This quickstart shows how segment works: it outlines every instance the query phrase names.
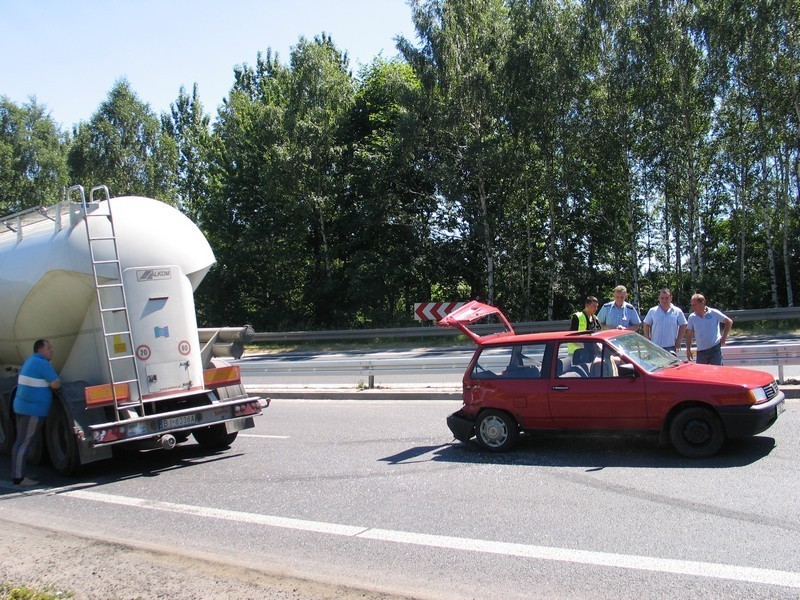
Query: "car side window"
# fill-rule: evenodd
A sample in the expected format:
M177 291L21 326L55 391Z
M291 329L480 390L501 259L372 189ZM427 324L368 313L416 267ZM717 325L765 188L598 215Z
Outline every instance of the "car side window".
M517 379L537 379L542 377L542 367L546 344L508 344L510 345L486 347L482 350L472 369L471 378L476 379L490 379L494 378Z
M521 345L513 345L510 359L503 377L517 379L537 379L542 378L544 357L546 348L546 344L533 344Z
M572 342L559 344L556 360L556 378L606 378L619 376L618 367L620 360L610 348L599 342Z

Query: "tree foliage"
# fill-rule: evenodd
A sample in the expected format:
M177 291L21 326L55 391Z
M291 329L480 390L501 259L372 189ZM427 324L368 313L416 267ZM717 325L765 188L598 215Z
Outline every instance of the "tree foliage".
M797 279L800 171L800 0L670 0L644 3L625 0L418 0L409 3L417 39L398 39L398 59L377 58L353 76L347 55L327 34L297 41L285 63L270 50L234 68L231 91L215 116L205 115L197 87L179 90L177 100L159 120L124 80L117 82L90 121L77 126L72 137L62 134L35 100L21 108L4 98L0 107L0 176L4 209L13 210L54 197L67 182L108 185L114 194L138 193L175 203L205 230L219 261L198 293L200 320L209 324L250 323L262 330L409 324L413 302L482 299L498 304L514 319L565 318L588 294L607 298L615 284L624 283L644 310L656 300L660 287L672 287L677 303L686 306L692 293L702 290L714 305L729 308L793 305Z

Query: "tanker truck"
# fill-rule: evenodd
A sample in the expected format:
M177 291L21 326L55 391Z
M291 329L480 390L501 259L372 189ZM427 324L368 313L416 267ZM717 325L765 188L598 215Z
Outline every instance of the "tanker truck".
M37 339L49 339L55 351L51 363L63 382L45 422L39 456L47 454L58 473L72 475L84 464L111 457L115 446L140 449L170 448L192 435L198 444L212 450L230 446L239 431L254 426L254 419L270 401L246 394L237 368L214 356L214 347L225 347L225 336L205 329L201 339L196 321L193 293L216 259L202 232L178 210L160 201L142 197L111 197L105 185L91 188L88 201L81 185L68 188L64 201L52 206L31 209L0 218L0 452L9 454L16 434L13 407L18 371ZM235 347L238 340L223 330Z

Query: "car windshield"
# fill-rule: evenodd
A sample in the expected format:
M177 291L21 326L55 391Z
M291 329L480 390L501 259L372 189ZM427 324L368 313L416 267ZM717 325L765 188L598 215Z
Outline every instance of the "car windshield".
M678 365L683 362L673 354L660 347L638 333L631 333L607 340L612 346L625 355L647 372L653 372L665 368Z

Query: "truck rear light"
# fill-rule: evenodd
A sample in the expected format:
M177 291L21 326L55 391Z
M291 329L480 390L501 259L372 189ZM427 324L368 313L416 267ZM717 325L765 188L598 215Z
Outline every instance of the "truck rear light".
M261 412L261 404L258 400L244 404L238 405L234 407L234 416L239 417L248 416L258 414Z
M87 408L92 408L109 405L113 404L115 400L122 403L130 401L130 389L128 383L119 383L114 385L113 391L111 384L106 384L94 386L90 386L85 389L85 399Z
M241 383L240 370L238 366L227 366L225 367L203 370L204 384L206 389L213 389Z

